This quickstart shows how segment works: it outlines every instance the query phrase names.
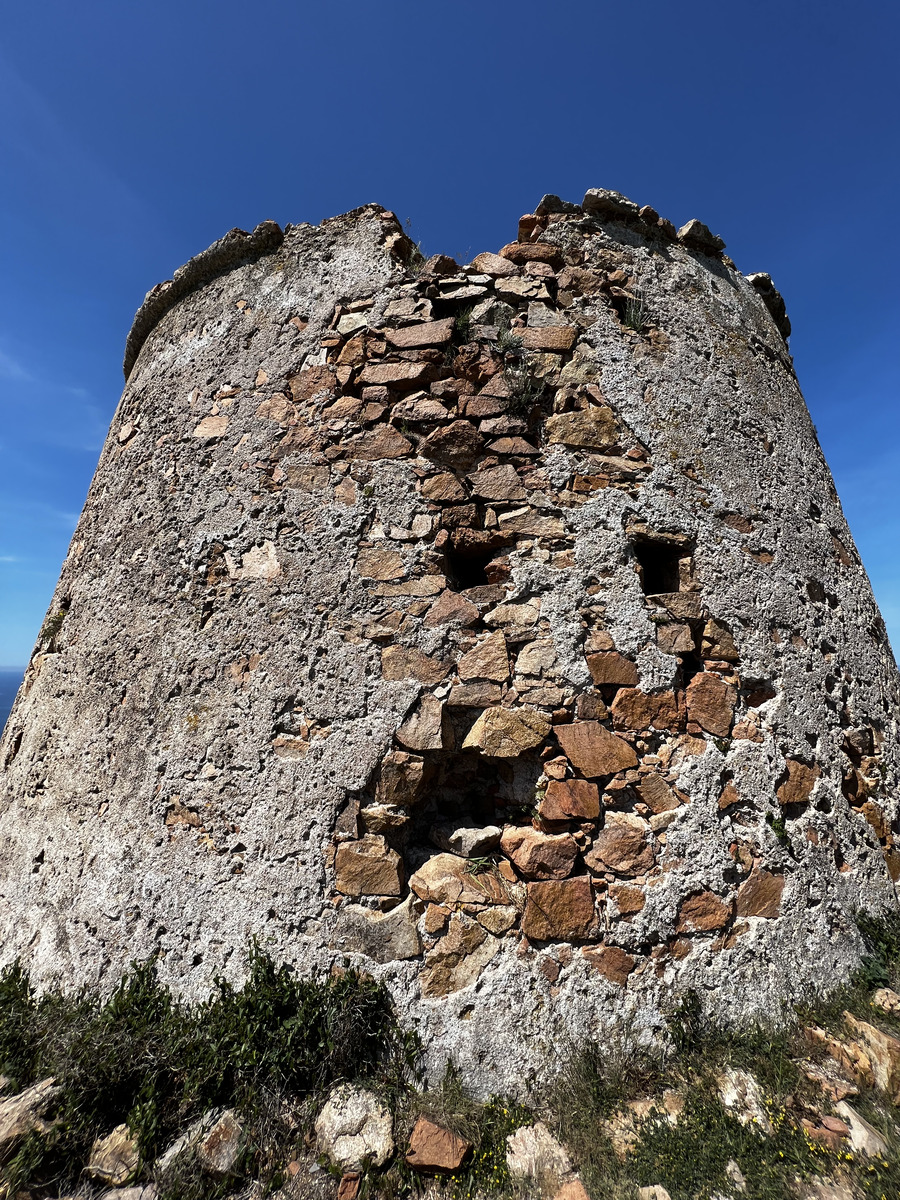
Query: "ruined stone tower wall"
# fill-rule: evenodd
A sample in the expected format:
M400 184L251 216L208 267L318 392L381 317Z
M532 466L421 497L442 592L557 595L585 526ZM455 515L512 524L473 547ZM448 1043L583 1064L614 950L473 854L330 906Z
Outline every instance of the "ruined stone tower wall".
M743 277L699 222L679 230L614 193L591 191L579 207L550 198L520 223L519 240L464 267L438 256L421 268L393 215L373 205L321 224L232 233L148 295L128 342L127 383L43 631L1 744L0 923L3 962L19 956L41 982L112 982L133 958L156 954L164 980L199 997L218 973L238 979L250 937L306 973L350 961L385 979L437 1072L452 1056L475 1088L525 1090L566 1038L603 1034L629 1014L650 1031L687 986L726 1021L776 1014L783 1003L844 980L861 954L854 914L895 906L898 679L884 629L791 367L784 307L768 276Z

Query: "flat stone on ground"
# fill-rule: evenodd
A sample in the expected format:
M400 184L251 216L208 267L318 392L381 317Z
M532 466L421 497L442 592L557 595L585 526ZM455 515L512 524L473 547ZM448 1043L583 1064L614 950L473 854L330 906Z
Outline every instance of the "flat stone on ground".
M0 1157L4 1156L15 1144L31 1132L45 1132L48 1128L43 1119L44 1115L61 1090L52 1077L37 1083L17 1094L0 1100Z
M455 1171L461 1167L472 1148L471 1143L423 1117L419 1117L410 1136L409 1149L406 1155L406 1163L415 1169L426 1172Z
M126 1184L138 1168L140 1161L138 1146L125 1123L115 1127L106 1137L95 1139L85 1171L90 1176L114 1187Z
M375 1166L382 1166L394 1151L392 1116L384 1102L372 1092L349 1084L340 1084L332 1090L315 1123L315 1129L320 1147L334 1164L346 1170L361 1170L365 1160Z

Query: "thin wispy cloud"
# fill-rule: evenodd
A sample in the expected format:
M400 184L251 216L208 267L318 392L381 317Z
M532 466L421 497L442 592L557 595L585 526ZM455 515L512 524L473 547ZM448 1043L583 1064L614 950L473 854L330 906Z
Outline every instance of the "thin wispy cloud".
M34 382L34 377L18 360L4 350L0 349L0 378L25 382Z

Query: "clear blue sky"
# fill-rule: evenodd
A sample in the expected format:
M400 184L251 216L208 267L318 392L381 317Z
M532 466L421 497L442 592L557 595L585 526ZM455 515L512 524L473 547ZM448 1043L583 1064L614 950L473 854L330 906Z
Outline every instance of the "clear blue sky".
M0 665L23 664L30 653L122 386L120 367L125 335L144 292L233 226L318 220L373 200L397 211L426 249L467 257L514 238L517 219L548 190L577 201L589 186L613 187L679 223L697 216L724 237L741 271L769 270L787 300L799 377L895 645L900 645L898 338L900 291L898 197L898 7L895 3L788 0L690 2L579 0L553 4L502 0L320 4L183 0L60 2L5 6L0 44L0 476Z

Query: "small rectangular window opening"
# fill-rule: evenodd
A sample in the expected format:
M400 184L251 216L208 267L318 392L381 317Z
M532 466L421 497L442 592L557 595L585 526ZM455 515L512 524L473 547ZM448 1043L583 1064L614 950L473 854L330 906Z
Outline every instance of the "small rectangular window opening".
M684 548L666 541L643 539L632 544L638 562L639 572L643 592L647 595L653 595L678 592L682 589L681 568L681 559L687 555Z
M487 568L497 553L496 549L473 549L461 550L449 547L444 551L445 573L455 590L464 591L470 588L485 586L491 582Z

